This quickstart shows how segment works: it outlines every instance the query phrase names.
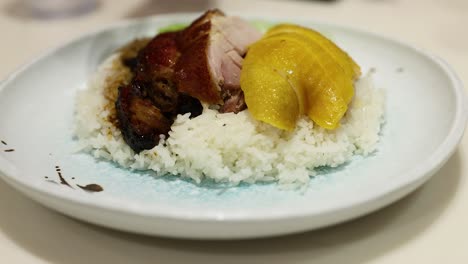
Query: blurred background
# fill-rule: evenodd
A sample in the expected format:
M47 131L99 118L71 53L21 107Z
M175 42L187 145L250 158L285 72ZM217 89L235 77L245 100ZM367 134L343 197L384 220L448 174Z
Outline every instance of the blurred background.
M461 66L466 56L467 38L459 38L464 33L463 26L468 24L468 0L235 0L130 0L0 0L0 32L2 32L2 46L7 47L15 47L19 52L9 52L2 57L3 62L0 66L0 78L7 72L11 72L16 66L42 51L88 31L107 26L119 20L176 12L199 12L216 6L228 13L248 13L272 15L285 15L342 24L381 33L404 40L429 50L434 50L461 71L465 70ZM454 55L446 49L462 52L464 56Z

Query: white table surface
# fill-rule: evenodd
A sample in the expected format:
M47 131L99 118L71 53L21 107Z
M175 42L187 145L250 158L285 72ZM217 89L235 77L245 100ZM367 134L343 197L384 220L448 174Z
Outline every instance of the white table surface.
M326 229L277 238L245 241L209 242L175 240L134 235L97 227L68 218L45 208L30 200L0 181L0 263L234 263L308 263L323 264L346 263L350 264L365 263L468 263L468 183L466 179L468 175L468 143L466 135L459 148L445 166L426 184L413 194L397 203L370 215L348 223ZM0 0L0 80L16 68L49 48L90 30L108 25L121 19L178 11L199 11L216 6L227 12L244 12L279 15L284 14L349 25L388 35L408 42L441 56L453 66L464 82L468 84L468 0L343 0L332 3L309 1L261 1L173 0L101 1L98 10L83 16L59 20L36 20L28 17L20 7L20 2Z

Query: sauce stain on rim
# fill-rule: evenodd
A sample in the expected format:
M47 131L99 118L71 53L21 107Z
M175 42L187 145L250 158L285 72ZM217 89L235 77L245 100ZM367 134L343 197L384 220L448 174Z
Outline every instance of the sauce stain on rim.
M103 189L100 185L96 184L89 184L84 186L80 185L76 185L80 188L88 192L99 192L103 191Z
M73 189L73 188L66 180L62 175L61 170L59 166L55 166L57 174L58 175L60 180L60 184L65 185Z

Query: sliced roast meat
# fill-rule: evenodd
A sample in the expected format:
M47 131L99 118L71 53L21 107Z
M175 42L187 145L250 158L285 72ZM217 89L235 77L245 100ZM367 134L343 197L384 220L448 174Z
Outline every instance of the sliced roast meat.
M211 10L195 21L177 37L181 53L182 54L175 67L175 78L178 90L188 94L204 102L222 105L229 100L231 95L240 94L235 90L240 90L240 75L242 59L246 52L249 45L257 40L261 37L261 33L254 28L245 21L239 18L233 17L227 17L221 12L217 10ZM241 108L227 108L241 110L245 107L245 103ZM236 100L237 104L241 100Z
M149 42L147 46L140 51L137 58L136 77L135 79L139 81L150 81L163 79L172 80L174 71L174 67L180 55L176 40L178 33L176 32L166 32L158 35Z
M173 81L174 67L180 55L176 42L177 32L169 32L158 35L149 42L148 45L139 52L137 59L137 63L134 81L140 83L144 96L152 100L154 104L162 112L168 114L173 114L177 112L178 98L178 92Z
M134 53L137 58L132 58L128 55L123 58L129 68L133 70L134 76L130 84L120 87L118 98L115 105L116 109L118 124L122 132L123 137L126 142L135 152L139 152L145 149L151 149L158 143L161 134L167 135L173 122L172 115L177 111L178 93L176 88L171 81L173 73L173 67L179 55L175 40L175 33L159 34L137 52Z
M159 143L161 133L167 136L176 114L190 112L192 117L200 114L202 109L201 104L197 100L186 95L181 96L178 92L173 81L174 67L180 55L175 40L177 33L165 33L159 35L154 38L144 47L140 50L133 60L129 55L125 59L130 62L134 61L137 63L126 65L134 71L134 77L130 83L120 88L118 98L115 104L116 108L118 124L122 132L123 137L127 144L137 153L143 150L152 148ZM182 102L187 104L182 107Z
M141 92L135 84L130 84L119 88L118 100L116 102L117 117L119 122L118 123L124 139L129 146L137 153L145 149L151 149L158 143L161 134L167 134L170 129L172 121L163 115L159 109L153 105L152 101L141 96Z
M207 71L210 67L206 55L205 47L207 46L208 38L200 38L192 43L192 45L177 62L175 69L175 82L179 92L185 93L194 97L204 102L211 104L221 104L222 102L220 94L219 86L216 79L212 75L211 71Z
M210 104L218 104L221 112L239 112L246 108L242 91L239 86L242 61L249 45L261 37L259 32L242 19L234 17L227 17L218 10L210 10L196 20L187 28L181 31L163 33L158 35L139 51L137 57L127 56L123 62L132 70L134 76L130 84L121 86L116 104L116 108L118 123L125 141L136 152L152 148L158 144L161 134L167 135L177 114L191 113L191 118L199 115L204 111L200 101Z
M153 104L157 107L163 112L169 114L173 114L177 112L178 103L178 99L179 95L172 81L163 78L158 80L154 80L151 82L144 85L145 96L152 100Z

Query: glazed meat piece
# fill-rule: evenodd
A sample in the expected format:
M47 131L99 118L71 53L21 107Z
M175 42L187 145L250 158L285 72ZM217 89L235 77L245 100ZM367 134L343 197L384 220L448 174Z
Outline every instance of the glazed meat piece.
M127 144L137 153L145 149L150 149L156 145L159 141L161 133L167 135L173 120L168 119L152 102L152 101L142 96L140 88L134 83L124 86L119 89L119 96L116 104L117 116L122 134Z
M177 114L191 113L191 118L200 115L203 109L200 101L210 104L219 104L221 112L239 112L246 108L242 91L240 87L240 74L243 58L249 45L260 38L261 34L246 22L237 17L227 17L221 12L217 10L210 10L182 31L162 33L153 38L144 48L139 51L135 59L127 58L126 63L133 71L134 77L131 83L120 88L118 98L115 105L119 127L126 142L135 152L153 148L159 141L161 133L167 135Z
M175 112L164 112L147 94L146 90L151 89L146 87L135 81L127 85L120 87L119 91L119 95L115 105L119 127L126 142L134 151L138 153L146 149L150 149L157 145L160 139L160 135L168 135L172 124L176 115L181 114L191 113L190 117L196 117L202 113L203 108L200 102L196 99L190 96L183 94L177 94L175 106L173 107Z
M178 94L177 89L172 81L174 72L174 66L180 55L177 47L176 40L177 32L168 32L157 36L152 40L148 44L138 55L134 81L138 82L143 89L142 89L144 96L149 97L153 102L155 106L165 113L175 113L177 108L177 100Z
M176 40L178 32L166 32L158 35L149 42L138 54L136 72L136 79L140 81L144 80L149 81L162 78L171 80L174 72L174 67L180 55Z
M222 112L239 112L245 108L242 92L240 88L240 74L243 57L249 45L260 38L262 34L243 20L236 17L228 17L218 10L210 10L178 35L178 42L181 55L175 67L175 81L180 92L186 93L204 102L212 104L220 104ZM222 105L229 102L225 108Z
M177 47L175 39L177 33L167 33L158 35L154 38L143 48L138 53L135 59L130 58L126 58L127 61L137 61L134 65L128 65L134 73L134 77L130 84L120 87L119 91L119 95L115 105L116 109L118 124L122 132L123 137L127 144L137 153L143 150L152 148L158 144L161 134L167 135L170 130L175 115L181 113L186 113L190 112L192 117L201 114L202 107L199 101L186 95L179 94L173 80L174 66L180 54Z

